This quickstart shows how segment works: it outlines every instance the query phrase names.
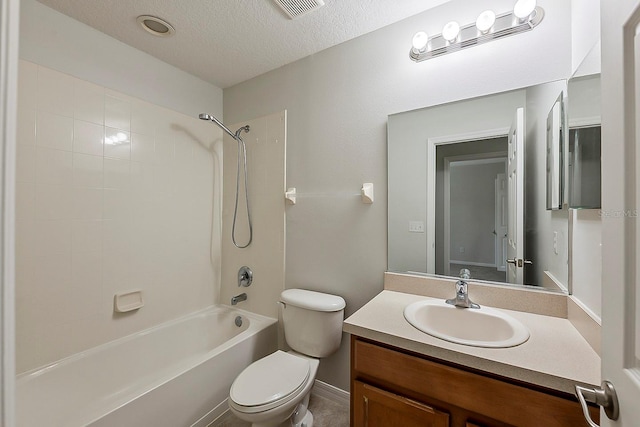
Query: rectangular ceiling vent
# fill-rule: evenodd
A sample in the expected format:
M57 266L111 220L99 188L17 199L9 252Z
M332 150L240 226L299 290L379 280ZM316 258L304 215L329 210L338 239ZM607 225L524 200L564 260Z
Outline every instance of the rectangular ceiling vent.
M324 5L324 0L274 0L277 5L293 20L318 9Z

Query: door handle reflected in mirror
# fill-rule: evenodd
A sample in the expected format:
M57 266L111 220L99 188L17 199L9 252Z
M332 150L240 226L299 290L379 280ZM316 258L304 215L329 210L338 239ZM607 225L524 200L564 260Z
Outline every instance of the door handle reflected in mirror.
M525 260L516 258L512 259L506 259L506 262L517 266L518 267L522 267L525 265L533 265L533 261L529 260Z

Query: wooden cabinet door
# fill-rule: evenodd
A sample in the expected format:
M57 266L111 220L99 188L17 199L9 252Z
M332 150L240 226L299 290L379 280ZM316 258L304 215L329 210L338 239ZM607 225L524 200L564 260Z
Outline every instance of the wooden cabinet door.
M354 427L449 427L449 415L424 404L377 388L355 380L353 393L354 411Z

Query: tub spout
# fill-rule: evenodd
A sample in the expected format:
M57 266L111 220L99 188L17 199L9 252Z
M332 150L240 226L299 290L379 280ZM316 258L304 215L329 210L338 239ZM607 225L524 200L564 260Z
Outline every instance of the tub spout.
M240 302L243 301L247 300L247 295L246 293L242 293L242 294L235 296L231 298L231 305L235 305Z

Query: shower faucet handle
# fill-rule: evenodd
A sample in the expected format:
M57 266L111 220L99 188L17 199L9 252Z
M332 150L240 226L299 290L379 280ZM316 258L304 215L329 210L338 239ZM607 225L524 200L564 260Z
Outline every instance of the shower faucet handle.
M238 286L241 287L248 287L252 284L253 276L252 270L247 266L243 266L239 269L238 274Z

